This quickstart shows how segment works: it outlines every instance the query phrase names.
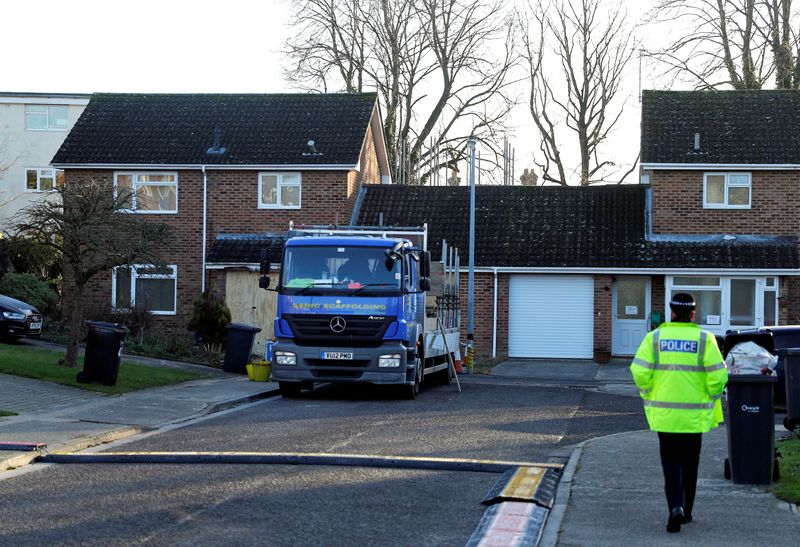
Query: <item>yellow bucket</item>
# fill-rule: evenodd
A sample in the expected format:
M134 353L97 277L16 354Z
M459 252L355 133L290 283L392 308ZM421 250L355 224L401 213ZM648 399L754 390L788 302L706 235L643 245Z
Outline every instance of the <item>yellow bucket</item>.
M247 372L250 380L264 382L268 381L271 371L271 364L267 362L259 362L255 363L248 363L246 366Z

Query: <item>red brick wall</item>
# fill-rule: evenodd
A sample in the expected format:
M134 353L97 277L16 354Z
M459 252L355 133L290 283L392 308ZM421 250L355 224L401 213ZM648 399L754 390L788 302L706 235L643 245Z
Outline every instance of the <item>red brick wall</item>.
M608 275L594 275L594 349L603 349L610 352L612 340L612 276Z
M796 235L800 230L800 217L797 213L797 204L800 197L800 171L751 171L751 209L703 209L703 171L654 171L649 175L652 188L652 233L711 234L743 234Z

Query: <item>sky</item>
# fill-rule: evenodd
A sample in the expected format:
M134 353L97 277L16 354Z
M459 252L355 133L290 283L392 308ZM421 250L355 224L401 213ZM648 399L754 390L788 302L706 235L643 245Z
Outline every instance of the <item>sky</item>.
M293 0L139 0L132 2L105 0L0 0L0 51L5 52L0 67L0 91L79 93L103 92L220 93L267 93L296 91L284 81L282 48L291 30L288 25ZM638 63L633 61L627 92L629 99L621 125L609 146L623 158L631 157L631 142L638 142L639 111L637 77ZM516 150L516 179L525 167L533 167L530 144L536 139L529 113L522 107L516 110L510 124L515 132L511 142ZM650 0L626 0L625 4L633 20L639 17Z

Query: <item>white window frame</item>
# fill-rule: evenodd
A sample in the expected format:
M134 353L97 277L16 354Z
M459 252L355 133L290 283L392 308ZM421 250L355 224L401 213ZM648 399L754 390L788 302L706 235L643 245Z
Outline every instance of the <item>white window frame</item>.
M34 131L49 131L66 132L69 128L69 106L65 105L28 104L25 104L25 130ZM56 127L51 124L51 119L55 119L51 115L51 108L65 108L67 113L66 122L65 127ZM45 115L47 119L46 128L35 128L29 127L28 118L29 115ZM44 108L46 112L29 112L30 107Z
M258 177L258 209L300 209L302 202L302 174L299 172L259 172ZM278 180L277 189L278 190L275 204L262 203L262 187L264 176L277 176ZM298 189L298 205L294 206L287 206L281 205L281 199L282 189L287 186L296 186ZM289 176L297 176L297 183L284 184L284 178Z
M59 174L63 175L63 170L46 167L42 168L32 167L25 168L24 191L28 193L46 193L55 192L57 188L57 184ZM49 190L41 190L41 179L45 171L50 171L50 176L53 180L53 188ZM37 177L37 189L32 189L28 188L27 181L29 171L36 171Z
M138 268L152 268L155 266L142 264L136 264L129 266L121 266L113 268L112 273L112 294L111 301L112 309L121 309L116 307L117 285L116 281L118 268L130 268L131 272L131 284L130 288L131 300L129 307L133 308L136 304L135 300L136 296L136 281L139 279L175 279L175 289L173 297L173 311L150 310L150 314L157 315L173 316L177 314L177 294L178 290L177 275L177 265L169 265L165 267L172 272L168 274L138 274Z
M669 301L673 291L683 291L691 293L703 290L715 290L721 292L720 307L720 325L711 325L698 323L701 327L715 334L722 335L729 329L747 329L753 327L762 327L766 322L764 316L764 296L766 292L775 292L776 298L774 325L779 324L781 302L779 297L780 293L780 280L778 276L771 275L763 276L731 276L708 274L687 274L676 276L665 276L665 296L664 307L668 318L670 312ZM735 279L755 279L755 285L754 320L756 325L730 325L731 283ZM674 277L717 277L721 280L718 285L674 285ZM774 286L767 286L767 279L774 279Z
M703 209L750 209L752 205L752 174L748 172L706 172L703 177ZM712 204L708 203L708 193L707 188L709 176L720 176L724 177L723 194L723 203L719 204ZM728 203L729 199L729 189L732 187L748 187L748 203L745 205L732 205ZM731 176L738 176L747 177L746 183L742 182L731 182Z
M118 176L131 176L131 189L132 193L131 200L131 208L122 210L125 212L140 214L178 214L179 187L179 181L178 172L158 171L121 171L119 172L114 172L114 189L115 197L117 196L118 180ZM174 186L176 201L174 210L139 210L137 207L137 189L140 184L144 186ZM139 183L138 178L145 175L149 176L156 175L170 175L174 177L174 182L147 182Z

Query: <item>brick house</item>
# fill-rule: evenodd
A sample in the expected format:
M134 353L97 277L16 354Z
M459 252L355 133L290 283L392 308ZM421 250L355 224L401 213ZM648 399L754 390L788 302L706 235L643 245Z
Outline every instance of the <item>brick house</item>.
M698 300L698 323L719 335L728 329L800 322L800 262L797 237L800 227L797 206L800 189L800 92L753 92L644 92L642 122L642 184L592 187L476 187L475 332L477 355L489 357L591 358L599 349L621 356L633 354L647 330L660 318L669 318L668 298L676 291L691 291ZM441 238L459 247L465 264L468 246L469 189L383 187L367 188L358 213L359 223L375 224L381 216L387 225L416 225L428 222L434 255ZM461 286L466 293L466 275Z
M163 253L170 266L165 272L120 268L96 282L86 309L93 315L105 314L113 307L128 307L146 298L161 330L183 335L195 300L205 288L217 288L227 299L235 320L265 327L257 340L260 348L271 333L270 306L274 306L274 294L257 290L258 251L265 246L279 247L290 220L303 223L350 223L360 186L391 182L376 93L359 94L95 94L51 162L55 168L64 170L66 183L88 177L117 188L127 188L136 191L129 213L151 215L154 220L174 226L175 240Z

